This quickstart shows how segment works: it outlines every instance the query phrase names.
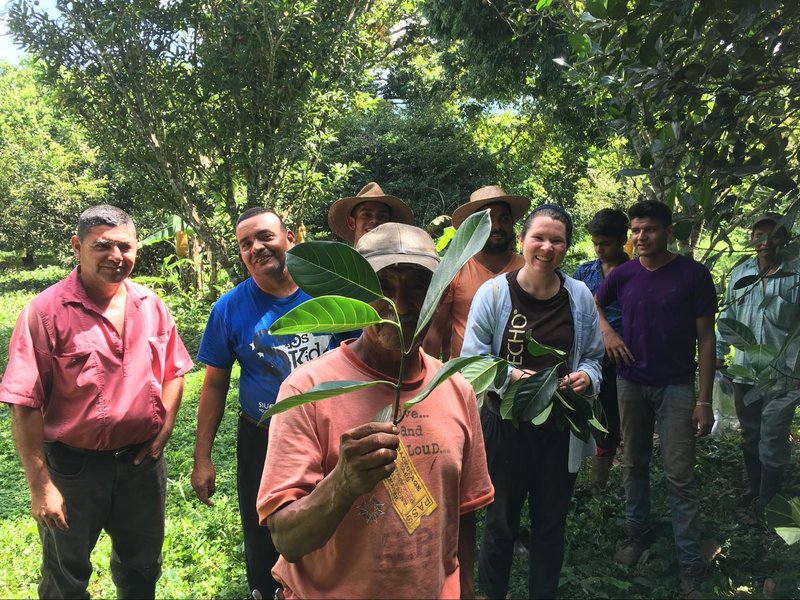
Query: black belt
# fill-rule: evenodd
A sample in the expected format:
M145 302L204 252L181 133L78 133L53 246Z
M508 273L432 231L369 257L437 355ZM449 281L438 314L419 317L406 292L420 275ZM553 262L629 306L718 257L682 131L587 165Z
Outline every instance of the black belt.
M246 413L240 410L239 415L243 420L252 425L258 428L268 430L269 428L269 420L267 419L260 421L252 417Z
M102 457L118 459L133 458L144 445L144 443L134 444L111 450L97 450L74 447L61 442L46 442L45 445L52 450L58 452L64 452L89 456Z

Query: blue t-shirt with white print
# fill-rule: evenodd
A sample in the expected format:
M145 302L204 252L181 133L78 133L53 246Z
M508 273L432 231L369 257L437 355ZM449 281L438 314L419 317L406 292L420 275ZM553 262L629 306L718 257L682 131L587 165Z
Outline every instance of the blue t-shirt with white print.
M210 366L222 369L230 369L236 360L240 363L239 399L242 411L257 421L267 409L274 404L281 384L294 368L320 355L328 349L336 346L343 337L326 334L304 334L273 336L268 333L269 327L279 318L298 305L310 299L309 295L299 289L288 297L282 298L274 297L260 289L252 278L248 278L220 298L214 306L209 317L198 352L198 361Z

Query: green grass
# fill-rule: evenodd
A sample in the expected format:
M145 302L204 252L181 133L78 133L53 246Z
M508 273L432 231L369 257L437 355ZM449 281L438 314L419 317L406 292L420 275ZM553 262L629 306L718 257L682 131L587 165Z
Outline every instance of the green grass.
M198 367L186 377L187 386L174 434L165 452L169 471L164 569L158 588L159 598L247 598L235 479L236 393L239 378L235 371L228 408L215 444L214 458L218 473L215 507L207 507L196 500L190 484L197 402L202 381L202 369ZM567 598L642 598L678 596L678 577L663 475L657 450L652 473L656 541L638 566L629 569L615 564L611 558L622 536L623 494L620 467L613 468L607 493L601 498L591 498L586 472L580 473L567 528L567 554L561 578L560 596ZM702 492L702 506L708 534L722 543L722 553L711 569L705 592L708 597L765 597L761 590L767 578L776 584L775 597L800 597L800 544L789 548L778 537L766 537L754 529L738 524L733 516L743 493L743 476L736 435L729 435L719 440L703 439L698 446L697 472ZM40 552L37 530L29 514L29 493L14 449L7 407L0 408L0 552L0 597L19 598L35 597L39 574ZM8 271L0 275L0 347L0 373L5 366L8 341L18 313L34 294L67 273L51 267L34 271ZM165 296L190 351L195 355L209 307L185 295ZM95 568L90 585L91 597L113 597L115 592L108 568L110 540L103 534L91 559ZM514 599L527 597L527 560L517 558L512 571L511 592ZM791 472L788 481L791 492L800 495L800 475ZM795 443L792 464L797 465L800 457ZM795 442L800 438L797 423L793 431Z

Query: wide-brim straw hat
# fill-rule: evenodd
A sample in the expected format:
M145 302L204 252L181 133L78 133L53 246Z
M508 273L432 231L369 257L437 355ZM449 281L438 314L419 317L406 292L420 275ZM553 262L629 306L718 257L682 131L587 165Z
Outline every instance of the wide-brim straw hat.
M374 182L370 182L360 190L356 196L343 198L336 200L329 209L328 216L328 224L330 229L340 238L350 243L354 242L354 231L348 227L347 218L351 216L354 208L360 203L369 201L380 202L388 206L392 213L390 221L414 225L414 218L413 211L401 200L395 196L385 194L379 185Z
M376 273L382 269L394 265L409 264L419 266L433 272L438 268L440 260L434 243L430 235L423 229L403 223L390 222L380 225L362 236L354 247L370 264Z
M464 220L472 214L491 204L501 202L505 203L509 206L514 223L525 215L529 209L531 202L527 197L506 194L500 186L485 186L475 191L471 194L468 202L460 206L453 212L452 219L452 226L458 228Z

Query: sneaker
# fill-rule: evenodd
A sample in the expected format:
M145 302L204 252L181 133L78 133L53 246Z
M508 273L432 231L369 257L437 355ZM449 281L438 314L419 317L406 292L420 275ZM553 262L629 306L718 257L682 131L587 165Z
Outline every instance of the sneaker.
M628 535L614 555L612 559L616 562L626 566L631 566L637 563L649 545L645 539L645 534L640 533L632 535L629 531Z

